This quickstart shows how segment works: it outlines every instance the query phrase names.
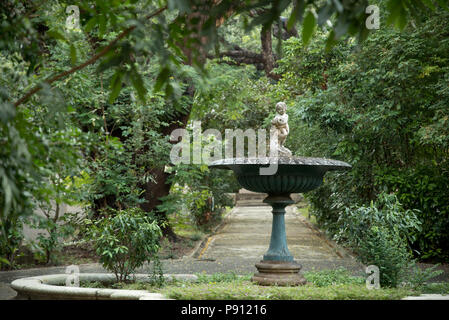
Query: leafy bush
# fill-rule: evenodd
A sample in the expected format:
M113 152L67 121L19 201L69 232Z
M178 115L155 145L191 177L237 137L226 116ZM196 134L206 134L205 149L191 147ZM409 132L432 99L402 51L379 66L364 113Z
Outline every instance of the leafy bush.
M23 223L20 217L10 217L5 221L0 221L0 227L2 228L1 232L0 247L0 269L10 269L14 268L15 264L15 260L17 256L21 242L23 238L22 227Z
M400 238L393 234L385 227L374 226L366 230L363 239L359 244L357 251L359 255L358 258L366 265L376 265L379 269L380 281L380 285L386 287L397 287L402 281L406 279L408 270L411 265L411 261L412 257L406 243Z
M405 209L419 209L417 216L421 223L421 229L410 230L415 238L411 243L414 255L420 258L444 261L449 259L449 240L447 231L449 226L448 204L446 191L449 185L448 128L449 71L448 12L439 11L432 15L423 14L419 19L422 23L418 29L408 25L401 33L389 28L379 29L360 45L352 46L353 42L340 43L329 54L312 43L307 50L302 48L300 40L292 38L285 42L284 56L279 63L285 77L280 81L280 85L292 87L292 95L288 98L295 101L289 111L292 130L297 142L291 145L293 152L297 154L335 158L350 162L353 170L343 174L326 174L326 179L322 186L308 194L308 199L319 224L332 235L338 233L338 217L345 214L345 207L367 206L382 192L395 192ZM297 62L297 53L301 52L301 63ZM295 74L305 75L298 78Z
M408 240L414 240L413 231L419 231L421 223L417 217L418 210L405 210L402 205L394 194L389 194L381 193L376 202L371 202L370 206L366 207L365 206L346 208L345 213L338 218L339 232L334 238L338 241L345 241L353 247L357 248L365 238L365 232L373 227L380 227L385 229L391 234L396 236L401 239Z
M110 209L106 217L94 222L86 221L90 226L90 235L95 241L94 245L97 253L104 268L114 273L116 277L117 281L126 281L132 273L146 262L158 259L157 254L159 247L159 240L161 236L161 230L155 219L147 215L140 208L132 208L118 211Z
M429 280L443 273L443 270L436 270L439 264L433 266L422 270L413 262L411 269L412 269L409 275L405 284L411 287L416 290L418 290L429 286L428 280Z
M337 241L344 242L353 248L361 262L367 265L375 265L379 267L380 273L380 282L381 286L396 287L405 278L412 262L412 258L411 251L408 246L408 240L413 240L413 231L420 230L420 222L416 217L417 210L404 210L402 206L395 195L381 194L375 204L373 201L369 207L360 207L346 208L345 212L339 217L338 222L340 229L339 233L334 237Z
M432 258L435 260L445 260L449 259L449 223L449 204L447 192L449 188L449 170L445 170L432 165L420 166L403 170L385 170L379 173L376 183L394 191L405 208L416 208L420 210L417 214L418 219L422 222L420 230L415 230L413 235L414 239L411 244L414 249L419 252L422 259Z
M233 180L229 178L229 173L221 170L211 170L205 165L187 165L179 164L173 168L174 173L170 178L170 182L173 184L169 195L163 198L163 204L157 207L158 209L169 213L181 212L187 210L194 225L200 228L207 227L222 211L224 207L232 205L232 199L225 194L232 191L232 184Z
M34 216L33 218L34 222L30 223L30 227L41 230L45 230L47 233L43 232L39 232L35 241L32 242L32 246L35 250L34 255L38 263L43 263L48 264L52 260L54 251L55 251L59 248L61 243L59 239L65 235L60 229L57 223L51 219L46 219L42 217L38 216Z

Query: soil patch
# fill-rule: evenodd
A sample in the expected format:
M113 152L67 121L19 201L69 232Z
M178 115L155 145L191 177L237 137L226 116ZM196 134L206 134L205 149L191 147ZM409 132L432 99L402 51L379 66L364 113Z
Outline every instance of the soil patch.
M178 234L178 239L175 241L171 241L165 237L161 240L161 247L159 251L159 259L179 259L190 254L194 248L197 242L188 237L180 236Z

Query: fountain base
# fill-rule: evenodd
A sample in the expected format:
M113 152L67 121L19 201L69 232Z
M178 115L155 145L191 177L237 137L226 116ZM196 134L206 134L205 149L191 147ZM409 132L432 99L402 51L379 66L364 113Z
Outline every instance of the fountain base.
M263 260L255 265L258 271L252 278L251 280L256 283L260 285L266 285L270 286L274 285L281 286L293 286L304 285L306 282L305 278L299 273L302 266L295 261L291 262L277 261L265 261Z

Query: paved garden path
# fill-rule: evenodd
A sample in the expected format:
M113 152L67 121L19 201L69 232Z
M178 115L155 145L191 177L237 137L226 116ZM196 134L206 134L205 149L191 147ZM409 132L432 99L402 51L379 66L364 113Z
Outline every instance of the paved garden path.
M235 207L227 218L227 221L221 229L208 239L206 245L199 253L198 258L216 264L223 265L222 271L234 271L238 273L251 273L256 271L254 264L260 261L268 248L270 239L272 218L271 207L266 206L250 207ZM342 266L357 273L362 270L362 266L345 251L326 239L301 216L297 212L295 206L288 206L285 218L288 247L291 253L299 263L303 266L303 270L318 270L334 268Z
M263 254L267 251L270 239L272 214L270 206L253 206L249 207L236 207L228 214L220 228L189 256L181 259L171 260L163 260L163 268L165 273L197 273L234 272L238 274L246 274L256 272L255 263L262 259ZM350 270L355 274L359 274L363 272L362 266L343 250L327 240L301 216L297 212L295 206L288 206L286 217L286 228L288 245L291 253L302 266L304 271L311 270L333 269L342 266ZM9 283L16 279L29 276L35 276L45 274L64 273L66 267L51 267L3 272L0 272L0 299L8 299L15 296L15 292L9 288ZM99 264L85 264L80 266L81 272L105 272ZM149 271L148 266L138 271L144 273Z

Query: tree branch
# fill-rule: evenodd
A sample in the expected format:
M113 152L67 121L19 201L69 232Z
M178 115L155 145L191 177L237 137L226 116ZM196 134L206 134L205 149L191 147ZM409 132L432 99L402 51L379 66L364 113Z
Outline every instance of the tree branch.
M43 81L46 83L50 84L63 78L94 63L103 56L107 53L114 47L116 43L125 37L137 27L134 25L124 30L113 40L105 47L98 53L86 61L70 69L53 76ZM37 84L34 88L30 89L27 93L14 103L14 107L17 107L28 100L30 97L42 89L41 84ZM146 17L144 18L147 20L152 18L158 15L168 8L164 6L155 11Z
M264 60L262 54L256 53L242 49L238 50L231 50L224 52L219 53L217 57L221 58L226 57L232 58L237 64L242 64L240 63L249 64L263 64ZM208 58L215 58L215 56L209 55L208 54Z
M272 48L272 36L271 27L267 27L263 26L260 35L261 39L262 55L265 63L264 64L265 72L267 76L275 80L279 80L281 76L272 72L276 65L276 59L273 53Z

